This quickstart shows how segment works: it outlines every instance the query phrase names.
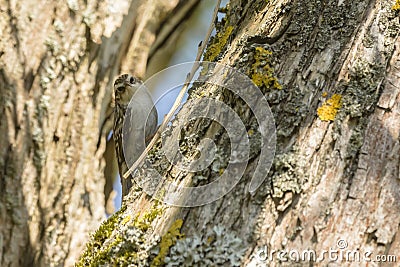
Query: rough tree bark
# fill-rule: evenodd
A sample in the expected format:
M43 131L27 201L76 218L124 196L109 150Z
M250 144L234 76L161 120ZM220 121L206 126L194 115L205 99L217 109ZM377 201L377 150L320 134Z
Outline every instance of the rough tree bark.
M191 90L191 97L213 97L230 104L241 117L255 146L251 152L249 165L239 184L226 197L207 205L194 208L171 207L151 199L138 189L132 190L120 211L107 221L98 229L82 255L79 264L115 264L152 265L215 266L219 264L251 266L283 265L289 254L271 257L262 262L257 256L262 249L266 252L295 249L300 252L305 249L321 252L327 250L358 251L374 260L377 255L399 255L400 186L400 87L399 3L394 1L368 0L353 1L347 0L299 0L251 1L231 0L225 11L227 16L219 24L215 38L209 44L205 58L232 66L247 74L262 90L274 114L277 132L276 156L267 180L253 196L247 190L251 175L258 163L257 126L251 112L246 111L239 100L226 92L205 86ZM229 146L225 133L221 133L219 126L206 120L188 124L181 137L181 149L191 155L202 137L212 138L222 148ZM159 142L147 157L165 177L183 184L188 182L197 183L195 176L169 165L161 153ZM216 168L211 167L199 174L207 181L220 175L224 167ZM332 257L331 265L379 265L379 262L350 262L343 258L335 261ZM148 174L148 167L142 167L137 177ZM326 253L324 261L315 265L326 265L330 261ZM298 265L309 265L310 261L299 261Z
M170 37L170 33L193 9L199 1L144 1L140 0L102 1L25 1L1 0L0 5L0 229L0 266L72 266L83 248L91 232L96 229L105 217L104 177L106 140L105 135L110 128L109 114L112 109L112 92L111 85L116 75L122 70L143 76L154 45L161 46Z

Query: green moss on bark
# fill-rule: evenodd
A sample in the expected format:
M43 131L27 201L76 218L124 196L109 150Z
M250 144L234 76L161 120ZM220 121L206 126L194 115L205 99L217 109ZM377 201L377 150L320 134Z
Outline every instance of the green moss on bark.
M150 266L152 267L163 266L165 263L165 258L168 254L171 246L175 245L175 244L179 238L180 239L185 235L180 232L183 223L183 219L177 219L171 226L168 231L162 238L160 244L160 250L157 256L155 257Z
M91 237L91 240L86 244L86 248L80 257L76 265L77 267L84 266L96 266L95 264L103 261L104 253L100 251L101 247L102 247L104 242L109 238L114 230L122 220L122 216L126 209L126 206L122 206L121 209L105 221L104 221Z

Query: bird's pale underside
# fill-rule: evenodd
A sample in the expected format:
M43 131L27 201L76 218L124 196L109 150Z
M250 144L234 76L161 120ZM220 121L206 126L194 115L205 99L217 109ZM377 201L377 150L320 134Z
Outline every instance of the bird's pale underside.
M115 106L114 111L114 122L113 133L115 144L117 158L122 187L122 196L127 195L132 185L132 178L124 179L122 175L128 171L128 165L132 165L145 149L145 140L154 134L157 128L157 112L155 108L151 97L146 88L142 86L142 81L128 74L123 74L118 77L114 83Z

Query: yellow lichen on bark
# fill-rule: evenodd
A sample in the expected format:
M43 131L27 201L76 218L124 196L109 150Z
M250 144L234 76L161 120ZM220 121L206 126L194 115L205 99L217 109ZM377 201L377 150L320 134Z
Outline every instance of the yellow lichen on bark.
M272 52L262 47L256 47L255 50L254 59L255 61L251 67L249 75L254 83L259 87L282 89L282 87L279 82L277 78L275 77L274 70L272 66L270 66L269 57L272 53Z
M399 11L400 9L400 0L396 0L395 4L392 6L392 10L397 11Z
M318 108L317 113L321 121L333 121L335 118L339 109L340 109L342 104L341 103L342 96L338 94L334 94L331 98L324 102L321 107Z
M218 32L212 44L210 44L206 52L205 51L204 60L207 61L214 61L223 49L228 41L229 37L235 28L232 26L226 26L224 30L220 32Z

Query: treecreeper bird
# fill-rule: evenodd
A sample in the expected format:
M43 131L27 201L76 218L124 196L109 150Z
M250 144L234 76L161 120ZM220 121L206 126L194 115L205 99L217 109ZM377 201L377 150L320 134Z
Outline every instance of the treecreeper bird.
M116 155L118 163L119 171L122 187L122 197L128 194L129 190L132 186L132 178L123 179L123 176L142 153L145 149L146 144L145 141L149 139L154 134L157 129L157 112L151 97L142 81L128 74L122 74L114 81L114 93L115 97L114 118L113 136L115 143Z

